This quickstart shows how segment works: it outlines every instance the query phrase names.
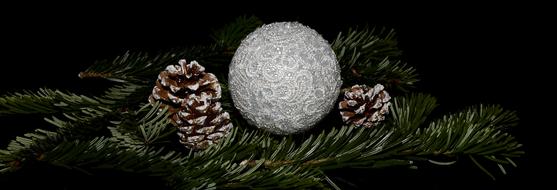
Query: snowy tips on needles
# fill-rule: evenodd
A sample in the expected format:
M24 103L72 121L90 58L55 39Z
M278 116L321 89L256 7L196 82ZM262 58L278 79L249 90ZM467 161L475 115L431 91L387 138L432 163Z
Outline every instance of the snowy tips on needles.
M328 42L316 31L297 22L277 22L262 26L247 36L236 51L231 63L229 73L229 82L231 95L235 106L249 123L259 128L275 134L291 134L301 132L309 129L327 115L333 107L338 96L342 82L340 72L340 68L335 55Z

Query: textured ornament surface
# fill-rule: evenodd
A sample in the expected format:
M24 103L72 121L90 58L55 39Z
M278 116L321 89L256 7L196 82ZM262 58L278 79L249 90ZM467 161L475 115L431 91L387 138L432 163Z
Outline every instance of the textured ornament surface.
M332 109L338 96L341 84L340 68L335 55L329 44L316 31L297 22L277 22L260 27L245 38L233 57L229 72L230 90L235 106L249 123L267 131L277 134L290 134L304 131L310 128L322 119Z

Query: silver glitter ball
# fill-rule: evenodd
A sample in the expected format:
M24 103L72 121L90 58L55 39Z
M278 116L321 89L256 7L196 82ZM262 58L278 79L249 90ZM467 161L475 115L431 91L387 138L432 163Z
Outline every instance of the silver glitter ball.
M236 51L231 63L229 73L229 86L233 101L235 106L249 123L274 134L289 134L298 133L309 129L327 115L333 107L339 93L341 84L340 66L337 61L335 54L326 40L314 30L297 22L278 22L262 26L247 36Z

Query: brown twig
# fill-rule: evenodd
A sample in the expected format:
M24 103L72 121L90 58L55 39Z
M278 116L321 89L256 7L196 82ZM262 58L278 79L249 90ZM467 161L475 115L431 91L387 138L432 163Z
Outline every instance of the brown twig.
M91 72L87 72L83 71L85 72L80 72L78 76L83 79L84 78L107 78L112 76L112 73L105 73Z
M296 161L290 160L265 160L263 164L266 168L274 168L286 165L291 165L296 163ZM322 158L324 159L313 160L309 160L302 163L301 166L305 167L309 167L314 166L333 159L334 158ZM251 167L255 166L259 160L245 160L240 163L240 165L247 165Z

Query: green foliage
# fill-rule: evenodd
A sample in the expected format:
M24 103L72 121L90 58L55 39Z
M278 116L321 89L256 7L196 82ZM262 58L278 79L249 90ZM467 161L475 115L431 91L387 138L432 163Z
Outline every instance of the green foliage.
M418 131L417 141L420 145L414 150L423 154L437 155L441 154L453 156L458 155L467 155L477 166L494 179L496 178L478 162L475 158L483 158L488 161L495 162L504 175L506 172L504 167L509 165L516 166L512 160L524 154L524 152L519 149L523 146L511 135L502 131L505 127L513 126L517 124L518 119L515 113L510 111L506 111L497 106L488 106L481 105L469 108L456 114L451 114L431 123L428 128L422 131Z
M234 52L245 35L246 35L262 24L260 20L255 17L240 17L233 22L214 32L212 36L216 44L206 45L199 45L188 47L166 50L161 53L151 54L144 52L134 53L126 52L123 56L119 56L112 60L103 60L95 63L87 69L78 75L82 78L105 78L109 80L123 83L132 82L140 84L153 84L157 76L166 66L177 64L179 59L186 59L189 61L196 60L216 75L221 82L226 82L226 73L220 73L217 71L228 71L223 66L227 67Z
M237 49L243 39L250 33L263 24L263 22L254 16L246 17L248 16L244 16L238 18L233 22L226 25L220 29L215 31L212 36L213 40L215 41L218 46L224 47L232 51Z
M429 95L425 94L412 94L404 98L395 98L393 101L393 105L390 110L392 114L393 122L393 126L394 126L406 132L413 132L419 127L423 125L426 120L428 115L434 110L437 105L437 102L435 98Z
M22 136L16 138L10 142L5 150L0 150L0 173L12 172L17 170L26 165L41 160L44 152L40 150L50 149L58 143L64 140L64 137L55 132L40 129L36 129L36 131L31 133L27 133Z
M168 119L167 108L161 109L159 102L154 105L147 104L137 111L130 113L126 113L123 120L117 121L111 122L117 126L108 128L114 138L112 140L121 144L121 146L131 148L142 148L160 144L168 144L169 135L175 133L176 131L175 127L169 126L170 122Z
M123 56L119 56L112 60L103 60L95 63L87 69L78 75L82 78L89 78L93 77L100 78L105 78L109 80L124 83L131 82L151 84L156 78L157 74L167 66L167 65L176 64L179 59L186 58L195 59L203 57L205 53L210 54L215 51L214 47L194 47L195 51L187 51L190 49L174 49L153 56L148 53L143 52L135 53L126 52Z
M159 151L148 149L135 151L118 148L115 144L111 143L108 138L99 137L86 141L80 141L78 140L62 142L48 151L40 161L52 163L53 165L76 169L88 173L92 173L88 170L97 169L117 169L132 172L145 173L156 176L166 176L170 170L177 165L168 160L162 159L164 158Z
M58 90L44 89L40 89L36 92L26 91L22 93L16 93L7 95L0 98L0 114L4 115L11 114L23 114L46 113L53 113L61 111L65 111L73 109L77 107L71 106L76 104L83 105L90 105L101 104L98 100L84 96L77 95L72 93L64 93Z
M167 186L174 189L214 189L218 188L265 189L299 189L336 187L323 171L347 167L374 169L397 166L414 167L416 163L428 163L440 165L450 165L461 159L469 159L490 176L495 177L485 163L496 166L505 174L505 167L516 166L514 159L524 154L521 146L512 135L505 133L507 128L515 126L518 120L515 112L505 110L498 106L477 105L436 119L430 117L438 103L431 95L414 93L394 98L388 119L382 124L370 129L351 126L332 126L325 122L316 128L324 128L321 132L283 136L277 136L247 126L246 122L234 110L226 82L226 73L215 73L221 81L223 91L222 106L231 113L234 126L230 134L218 143L200 151L188 151L176 141L176 128L169 124L167 111L158 104L145 104L157 74L167 65L177 63L178 59L187 58L197 60L209 69L226 67L233 51L245 35L262 23L254 17L243 17L213 34L216 44L172 50L152 56L146 53L128 53L111 61L99 61L82 73L80 77L101 77L121 84L107 90L103 96L94 97L40 88L38 92L25 91L0 97L0 116L19 114L49 114L45 121L55 126L54 130L39 129L14 138L4 150L0 150L0 173L16 172L21 168L43 163L79 171L93 175L102 170L115 170L159 177L165 181ZM400 55L393 31L367 29L351 30L345 35L340 34L332 45L342 66L345 83L382 83L392 88L407 90L418 80L414 68L395 60Z
M130 83L122 85L119 85L108 89L102 97L91 97L83 95L79 95L72 93L65 93L59 90L43 89L45 88L40 89L36 92L32 92L27 90L22 93L16 93L5 95L0 98L0 116L4 115L21 114L49 114L61 112L66 113L80 111L83 107L108 106L122 106L128 103L135 103L130 101L130 98L143 88L146 87Z
M515 116L512 112L506 112L495 106L481 106L446 116L427 124L424 119L435 105L435 99L430 96L421 94L414 94L409 96L395 99L393 118L390 122L372 129L349 126L336 127L317 134L311 134L300 142L295 141L293 136L279 138L258 130L237 127L222 142L203 151L184 154L166 150L163 146L156 151L151 145L157 141L172 138L169 134L174 130L168 130L165 110L158 114L158 105L153 106L147 105L132 114L138 121L126 121L114 122L117 127L111 127L112 137L95 138L85 142L61 140L57 132L47 138L47 135L30 134L17 138L9 145L8 150L2 151L2 171L13 171L13 162L47 161L55 165L91 172L90 169L109 168L157 175L168 172L165 168L170 165L173 171L164 175L171 187L198 188L202 187L237 188L299 188L323 186L323 175L318 171L345 167L378 168L400 165L412 165L414 161L422 161L427 160L435 164L444 164L434 160L440 156L453 158L464 156L481 157L501 165L515 164L511 159L521 155L520 146L513 137L498 130L514 124ZM90 159L99 156L103 158L92 163ZM101 155L112 152L106 161ZM421 116L422 120L416 120L413 116ZM158 165L152 165L152 160L157 160ZM414 133L408 132L413 127ZM127 129L131 132L123 133ZM409 105L422 105L421 107Z
M413 86L418 80L415 69L408 65L396 60L401 53L397 46L397 42L395 38L395 33L393 30L379 29L374 28L370 29L366 27L362 29L349 29L346 34L340 33L331 45L336 54L341 67L344 84L350 86L356 84L364 84L371 85L374 83L380 83L384 85L389 89L394 88L404 91Z
M108 124L110 120L116 117L119 113L110 109L98 106L97 108L87 107L81 109L80 112L70 113L63 113L63 118L59 118L53 115L52 118L45 118L45 121L57 127L57 131L61 134L65 134L78 135L84 137L90 136L94 134L101 133L104 128L101 126Z

